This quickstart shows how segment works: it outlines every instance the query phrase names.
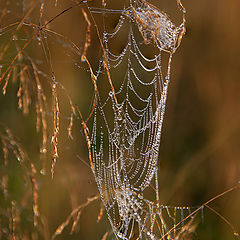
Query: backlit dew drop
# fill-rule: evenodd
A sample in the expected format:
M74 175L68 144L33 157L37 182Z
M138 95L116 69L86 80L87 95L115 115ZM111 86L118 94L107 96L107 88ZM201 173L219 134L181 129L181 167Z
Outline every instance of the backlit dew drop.
M40 170L40 173L45 176L47 173L46 168L45 170L44 168Z
M235 231L234 233L234 237L235 236L239 237L239 233Z

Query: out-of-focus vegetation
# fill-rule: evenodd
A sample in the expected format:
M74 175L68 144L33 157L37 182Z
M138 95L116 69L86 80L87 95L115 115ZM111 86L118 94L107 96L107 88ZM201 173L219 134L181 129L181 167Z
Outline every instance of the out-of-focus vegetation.
M67 219L73 210L77 209L57 239L101 239L110 228L107 218L104 213L100 220L102 206L100 200L94 200L82 209L81 205L99 194L89 164L87 146L79 115L75 116L71 125L71 117L76 103L86 119L91 108L93 88L87 67L80 67L80 56L72 50L69 39L82 49L85 43L87 25L83 15L81 6L74 7L51 22L45 27L50 31L39 31L38 25L44 26L49 20L72 5L74 1L60 0L56 1L0 0L0 63L1 77L0 112L0 146L2 150L0 154L0 239L50 239L59 225ZM160 149L160 196L162 204L177 206L198 206L237 183L240 179L240 83L239 79L240 65L240 33L238 21L240 5L239 0L219 1L198 0L200 1L183 0L183 4L187 10L187 32L180 47L174 55L169 93ZM231 227L213 212L205 208L202 222L198 223L196 235L199 239L232 239L236 238ZM212 202L211 206L240 231L240 191L236 190ZM150 2L170 15L178 24L181 20L174 1L163 1L158 0ZM55 157L56 162L53 180L51 175L52 161ZM97 51L89 53L90 58L99 57ZM55 132L58 126L54 118L61 121L59 132ZM92 38L90 43L97 45L97 39ZM55 83L57 87L57 101L54 94ZM117 8L120 3L116 1L111 7ZM101 1L95 1L97 6L101 6ZM67 95L71 96L73 107ZM72 139L69 131L72 126ZM24 48L31 38L34 39ZM53 150L57 145L58 153ZM58 142L54 146L52 139ZM59 36L49 30L53 29ZM73 225L75 230L70 234Z

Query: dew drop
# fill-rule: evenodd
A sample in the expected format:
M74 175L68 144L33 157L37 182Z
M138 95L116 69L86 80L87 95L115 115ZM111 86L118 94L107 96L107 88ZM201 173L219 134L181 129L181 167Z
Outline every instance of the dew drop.
M117 120L118 119L120 122L122 119L122 117L120 113L119 112Z
M234 236L239 236L239 233L238 232L234 232Z
M47 153L47 149L45 148L41 148L40 151L40 153Z
M47 173L45 169L41 169L40 172L41 174L45 176Z

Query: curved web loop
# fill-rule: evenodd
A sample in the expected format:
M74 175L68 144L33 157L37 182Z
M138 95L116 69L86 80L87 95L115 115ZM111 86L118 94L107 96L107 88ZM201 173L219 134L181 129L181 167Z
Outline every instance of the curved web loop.
M161 206L159 202L158 175L158 157L162 125L163 121L170 77L170 69L172 57L179 45L185 30L185 11L180 1L177 1L180 9L183 13L183 21L180 26L176 26L165 13L143 0L130 0L129 5L122 10L107 9L106 2L103 3L104 8L89 8L93 16L99 16L104 26L100 32L102 47L102 57L95 75L96 87L96 102L93 115L90 139L90 151L92 162L92 166L98 188L114 233L119 239L175 239L182 232L175 227L178 219L183 220L185 214L191 212L189 208L170 208ZM119 16L117 24L112 30L107 21L110 14L115 14ZM173 228L169 227L170 222Z

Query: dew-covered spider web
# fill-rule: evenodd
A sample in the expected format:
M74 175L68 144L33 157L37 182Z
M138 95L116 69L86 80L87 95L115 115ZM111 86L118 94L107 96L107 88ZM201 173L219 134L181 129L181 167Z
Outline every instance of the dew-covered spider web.
M178 239L188 226L184 220L185 216L189 216L186 221L190 223L193 216L191 208L185 207L167 207L161 205L159 195L159 149L170 76L171 61L174 53L179 46L185 30L185 11L180 1L176 1L178 8L183 16L183 20L179 27L175 25L167 15L156 7L143 0L131 0L122 4L122 10L110 8L108 1L102 3L102 8L89 6L90 14L97 29L101 50L101 57L96 71L93 70L88 60L83 56L87 62L90 70L95 92L93 103L93 111L89 114L92 121L87 123L90 133L86 131L89 148L90 162L102 200L115 236L119 239ZM113 28L109 22L111 13L115 15L116 21Z

